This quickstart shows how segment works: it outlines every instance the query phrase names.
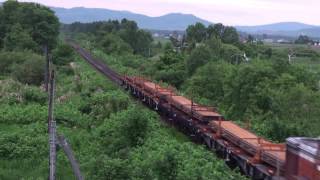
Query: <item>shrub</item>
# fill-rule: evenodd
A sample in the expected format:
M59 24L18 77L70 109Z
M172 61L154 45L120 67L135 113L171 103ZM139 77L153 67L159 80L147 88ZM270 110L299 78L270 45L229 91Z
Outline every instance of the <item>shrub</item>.
M13 73L13 77L23 83L28 84L39 85L43 82L44 76L44 68L45 62L39 55L37 58L27 59L23 64L16 66L15 65L15 69Z
M66 65L71 62L73 61L74 57L74 51L69 45L62 43L60 43L57 48L53 51L53 63L57 65Z
M189 75L192 75L196 70L198 68L204 65L210 61L212 57L211 53L209 48L205 46L200 46L198 47L192 51L190 57L187 59L186 64L186 65Z
M33 104L32 106L31 104L26 106L24 105L15 105L13 106L9 105L5 105L1 106L0 111L0 123L13 124L28 124L36 122L45 122L47 119L47 107L39 105Z
M14 70L13 67L13 66L17 64L21 64L28 59L41 59L41 57L40 56L28 51L20 52L10 52L2 51L4 52L0 52L0 75L4 75L9 74Z
M114 53L118 54L125 53L132 53L132 49L129 44L128 44L125 42L118 36L110 34L109 34L105 36L100 43L105 53Z
M24 91L22 95L25 101L29 103L31 102L35 102L43 105L46 103L47 99L47 94L44 92L40 90L40 88L28 86L24 89Z
M129 100L128 96L118 92L119 91L110 91L112 92L100 93L94 94L90 101L89 105L90 106L85 108L86 110L90 109L90 114L94 117L99 120L102 120L109 117L111 113L115 113L125 109L128 107L128 102Z

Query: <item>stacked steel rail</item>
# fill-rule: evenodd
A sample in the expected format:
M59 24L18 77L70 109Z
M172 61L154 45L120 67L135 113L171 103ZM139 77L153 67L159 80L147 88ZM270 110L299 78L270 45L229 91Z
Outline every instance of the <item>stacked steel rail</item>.
M205 144L211 150L215 152L219 157L223 158L228 165L232 168L239 167L242 173L254 179L284 179L285 172L286 152L286 148L285 144L275 144L262 138L230 121L224 119L224 117L217 112L216 108L203 106L195 103L187 98L179 95L171 88L163 87L147 79L140 77L121 76L99 60L95 58L87 51L80 47L75 43L71 41L67 41L83 58L97 70L105 75L112 81L121 86L144 104L153 109L166 118L164 119L174 125L188 135L194 140Z

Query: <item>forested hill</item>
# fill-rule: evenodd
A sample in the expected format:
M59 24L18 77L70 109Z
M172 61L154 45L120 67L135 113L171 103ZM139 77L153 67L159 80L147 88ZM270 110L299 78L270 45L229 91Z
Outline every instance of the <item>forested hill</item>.
M69 24L75 22L80 22L84 23L98 21L106 21L110 19L115 20L120 20L124 18L137 22L138 26L143 29L164 30L185 30L188 26L197 22L200 22L205 25L213 24L210 21L202 19L191 14L172 13L157 17L152 17L141 14L134 13L127 11L121 11L98 8L89 8L79 7L70 9L53 7L51 8L56 14L62 23ZM253 34L267 34L287 36L292 36L296 37L301 34L305 34L312 37L320 37L320 27L318 26L305 24L297 22L281 22L279 23L269 24L265 25L251 26L236 26L237 30Z
M67 24L75 22L90 22L108 20L110 19L115 20L120 20L124 18L131 20L136 21L139 27L145 29L170 30L184 30L191 24L195 24L196 22L200 22L207 25L211 23L210 22L199 18L191 14L173 13L157 17L151 17L126 11L118 11L106 9L90 8L85 8L80 7L76 8L69 9L61 8L51 8L56 14L59 18L61 22Z
M193 144L184 136L161 121L159 116L134 101L129 96L93 69L74 53L72 48L59 38L59 20L49 8L33 3L27 3L10 0L5 2L0 9L0 179L46 179L48 175L48 158L49 154L48 139L48 99L45 90L45 59L42 47L48 45L49 54L52 59L50 67L55 70L55 80L54 117L57 127L57 134L63 134L72 148L84 178L89 180L112 179L116 180L129 179L219 179L223 180L236 179L246 179L237 172L228 169L223 160L220 160L204 147ZM70 32L81 45L87 47L94 44L97 52L103 48L103 55L108 52L122 54L126 54L130 65L134 64L137 57L142 58L136 67L138 68L147 58L142 56L151 53L145 53L147 49L153 51L153 39L149 33L138 28L135 22L123 20L119 22L115 21L109 22L91 24L91 32ZM70 164L62 150L58 150L56 160L56 179L74 179ZM110 57L101 59L114 59ZM60 37L66 37L62 33Z

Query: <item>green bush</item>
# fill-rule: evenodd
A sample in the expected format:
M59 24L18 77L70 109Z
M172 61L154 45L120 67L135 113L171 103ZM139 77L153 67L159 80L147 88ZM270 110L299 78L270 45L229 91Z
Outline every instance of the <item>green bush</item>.
M21 91L23 91L24 86L20 83L11 79L8 79L4 80L0 80L0 104L10 104L10 105L23 102L23 99Z
M73 61L74 61L74 56L75 54L73 48L68 45L64 43L60 43L57 47L57 48L53 50L53 63L57 65L66 65Z
M44 135L47 130L45 126L38 124L31 124L33 125L24 126L25 129L22 131L17 129L13 132L0 132L0 157L7 159L30 158L30 159L34 158L48 154L47 147L48 138Z
M0 52L0 75L5 75L9 74L14 71L13 67L18 64L18 65L23 63L24 62L29 59L41 59L41 56L38 55L28 51L20 52L11 52L4 51Z
M46 122L47 120L47 107L36 104L30 104L28 105L2 105L0 109L0 123L11 124L28 124L38 122Z
M48 98L47 93L46 93L39 88L37 87L27 86L24 90L22 95L24 99L27 103L33 102L38 103L42 105L45 105L47 101Z
M186 65L189 75L192 75L197 69L198 68L204 65L210 61L212 57L212 55L209 48L205 46L200 46L198 47L192 51L190 56L186 61Z
M88 124L92 124L91 119L88 115L84 114L83 114L75 107L70 103L66 103L68 104L57 104L55 107L54 117L57 122L57 124L60 124L66 127L70 127L73 128L78 127L87 128L88 126Z
M35 85L39 85L43 82L44 76L45 66L45 61L39 56L38 58L28 59L22 64L20 65L15 66L13 73L13 77L18 80L22 83Z
M107 34L101 41L100 44L105 53L109 53L107 54L113 53L117 54L132 53L133 51L129 44L128 44L119 37L119 36L111 34Z
M108 92L102 93L97 93L93 95L86 106L84 106L82 110L85 112L85 111L90 112L90 115L96 119L96 120L101 122L102 121L106 118L110 117L111 113L116 113L122 110L124 110L128 107L129 97L125 94L121 93L117 91L112 91Z

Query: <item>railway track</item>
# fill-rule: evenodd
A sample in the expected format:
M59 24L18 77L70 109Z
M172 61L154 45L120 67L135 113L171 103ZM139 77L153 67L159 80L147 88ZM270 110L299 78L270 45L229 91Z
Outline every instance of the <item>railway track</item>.
M238 126L230 121L226 121L214 108L209 108L196 104L185 98L174 93L169 89L164 88L148 80L138 77L128 77L119 75L100 60L95 58L86 50L82 48L74 42L69 40L68 44L74 48L92 67L103 74L113 82L122 87L147 106L155 110L162 116L164 120L173 125L199 143L205 144L209 149L217 154L220 158L224 159L227 165L232 168L238 167L243 174L253 179L262 180L280 180L285 179L294 180L299 178L298 168L286 165L286 154L291 156L291 152L287 153L285 144L274 144L257 136L254 134ZM307 177L311 177L311 179L320 179L320 173L310 173L320 166L313 166L317 168L311 170L306 167L299 167L301 171L309 173ZM308 139L304 142L310 142L314 140ZM184 104L189 102L189 106ZM288 169L289 167L296 170ZM295 161L299 161L298 157ZM212 119L209 121L206 119ZM299 152L297 155L300 156Z
M92 65L92 67L96 69L98 71L103 74L110 79L110 80L118 85L121 85L122 81L121 80L121 76L116 72L111 69L100 60L99 60L95 58L86 50L82 48L75 43L71 41L68 41L69 45L73 47L88 63Z

